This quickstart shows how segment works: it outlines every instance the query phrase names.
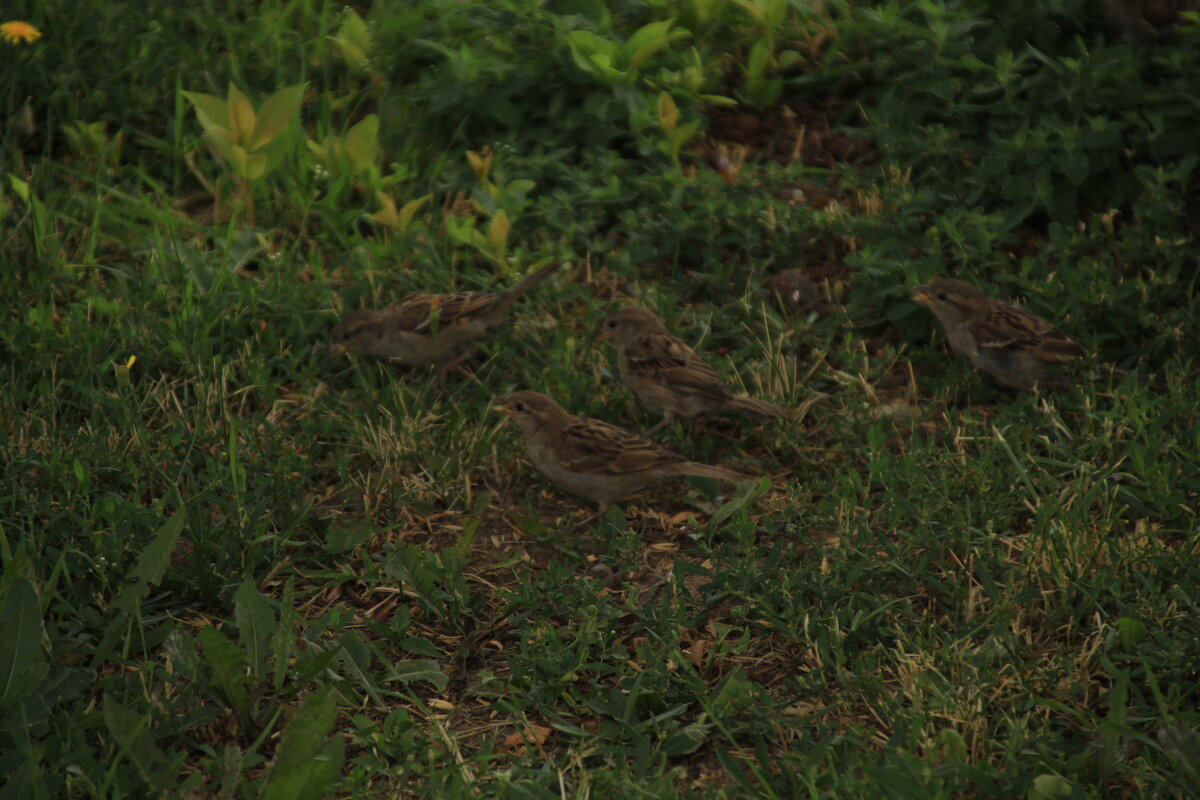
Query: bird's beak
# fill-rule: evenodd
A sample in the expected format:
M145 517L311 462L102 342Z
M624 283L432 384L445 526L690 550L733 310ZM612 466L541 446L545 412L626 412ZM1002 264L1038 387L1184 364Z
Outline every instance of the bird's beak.
M326 357L338 357L349 351L346 345L340 342L338 342L329 346L326 352Z
M918 303L927 306L932 307L934 304L929 286L918 286L913 291L913 299Z
M500 413L507 415L513 415L515 412L511 405L511 398L508 396L503 396L496 398L493 402L493 408Z

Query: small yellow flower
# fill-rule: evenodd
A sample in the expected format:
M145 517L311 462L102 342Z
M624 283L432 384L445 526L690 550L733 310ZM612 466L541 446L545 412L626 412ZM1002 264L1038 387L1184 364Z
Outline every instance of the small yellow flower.
M43 34L35 27L29 23L22 21L11 21L0 24L0 38L12 44L25 43L32 43L41 38Z

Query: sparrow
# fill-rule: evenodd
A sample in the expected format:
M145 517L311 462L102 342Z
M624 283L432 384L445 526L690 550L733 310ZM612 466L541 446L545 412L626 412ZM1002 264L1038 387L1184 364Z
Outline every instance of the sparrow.
M534 391L520 391L494 399L497 410L510 416L523 437L528 454L534 465L554 483L572 493L599 503L599 511L576 525L580 528L603 515L614 502L658 483L680 476L699 476L734 482L751 480L755 478L724 468L689 461L681 455L626 430L595 419L571 415L550 397Z
M784 415L783 409L770 403L746 396L734 396L726 387L717 373L686 344L668 332L654 313L643 307L625 306L610 314L601 324L596 338L601 341L611 339L618 350L618 371L622 381L644 404L662 413L662 419L645 432L649 435L671 422L677 415L688 418L719 411L732 411L763 421Z
M332 331L333 342L326 354L334 357L347 351L389 360L404 366L424 366L447 361L444 371L470 353L470 342L486 336L502 322L509 306L518 298L561 266L554 263L537 270L502 292L472 292L448 294L414 294L396 301L379 310L362 309L348 312Z
M993 299L971 284L957 279L937 278L927 285L915 288L913 297L917 302L929 307L942 323L952 348L1003 385L1028 392L1036 386L1044 390L1063 390L1069 385L1067 378L1056 369L1059 365L1086 357L1088 352L1074 340L1037 315L1019 306Z

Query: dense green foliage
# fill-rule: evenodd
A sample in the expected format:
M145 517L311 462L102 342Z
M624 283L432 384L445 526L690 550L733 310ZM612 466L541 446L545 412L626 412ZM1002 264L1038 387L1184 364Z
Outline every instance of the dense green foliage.
M382 0L354 11L315 0L172 4L16 0L5 13L42 31L36 43L3 43L0 221L4 244L0 473L0 797L374 797L1188 797L1200 792L1198 453L1200 24L1193 14L1160 43L1131 43L1106 26L1096 3L1064 0L1007 8L982 0L870 3L731 0ZM528 465L516 434L488 409L492 397L521 387L546 391L571 410L637 429L654 418L624 391L593 329L608 308L630 299L654 308L739 388L795 410L790 419L760 427L721 419L665 429L655 438L694 459L760 472L771 480L728 498L706 481L664 487L628 502L583 535L570 530L582 502L551 487ZM1107 362L1168 377L1168 388L1088 379L1059 396L1012 395L948 352L937 323L909 294L934 274L961 276L1050 318ZM570 264L516 305L514 318L468 367L449 376L325 354L337 315L414 292L502 286L549 258ZM820 283L828 303L807 316L781 312L764 286L768 274L796 267ZM209 123L233 130L250 106L259 122L215 148Z

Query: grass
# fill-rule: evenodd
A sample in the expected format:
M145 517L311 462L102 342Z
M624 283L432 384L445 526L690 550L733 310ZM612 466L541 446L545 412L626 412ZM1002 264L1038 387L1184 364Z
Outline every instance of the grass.
M318 0L255 3L252 15L213 2L147 16L139 3L17 2L10 18L31 21L45 37L5 48L2 230L7 268L0 340L6 397L0 425L0 797L122 796L318 797L1191 797L1200 791L1196 553L1200 447L1197 364L1197 26L1191 17L1163 44L1127 42L1076 0L995 16L989 3L666 4L378 2L356 14ZM570 531L584 504L539 477L490 399L521 387L548 392L571 411L642 429L656 418L618 384L610 349L590 337L606 310L632 300L653 308L737 387L793 409L790 420L760 427L722 419L667 427L655 438L694 459L764 474L763 485L735 491L697 478L627 501L586 532ZM956 357L909 290L938 273L961 276L1047 316L1108 363L1169 377L1167 389L1086 377L1062 395L1012 395ZM545 258L569 265L517 303L511 322L469 367L448 377L324 354L337 315L414 292L504 286ZM232 81L258 106L276 90L304 83L303 102L265 146L266 174L249 178L215 155L184 91L225 99ZM766 275L800 267L830 301L798 319L774 305ZM660 111L664 92L695 130L674 155ZM381 218L385 197L411 214Z

